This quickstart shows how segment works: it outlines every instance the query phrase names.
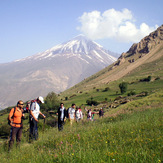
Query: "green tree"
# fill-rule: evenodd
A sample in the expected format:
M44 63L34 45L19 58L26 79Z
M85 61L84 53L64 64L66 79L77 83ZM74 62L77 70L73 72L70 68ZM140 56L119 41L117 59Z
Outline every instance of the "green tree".
M123 82L119 84L119 89L120 87L121 94L123 94L127 91L128 83L127 82Z
M55 111L57 110L60 104L60 100L59 102L57 95L53 92L52 92L48 93L48 94L45 99L45 103L43 104L42 105L42 109L46 111L52 110Z

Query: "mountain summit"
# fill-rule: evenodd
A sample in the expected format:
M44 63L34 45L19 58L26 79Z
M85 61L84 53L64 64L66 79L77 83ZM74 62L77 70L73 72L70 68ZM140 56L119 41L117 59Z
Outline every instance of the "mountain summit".
M80 35L72 39L59 45L53 47L49 49L44 52L31 56L9 63L4 64L0 64L0 79L1 77L0 86L0 108L3 108L7 106L13 105L20 99L24 100L28 100L36 97L40 95L44 96L48 93L52 91L58 93L67 89L73 86L81 81L86 78L92 75L100 70L116 61L116 58L110 55L109 51L106 50L101 46L95 42L88 39L84 35Z
M37 54L33 56L28 57L20 60L16 60L16 61L38 60L49 59L49 60L55 57L62 56L66 57L70 57L75 56L85 60L85 62L88 62L88 60L93 59L101 60L99 61L102 62L107 65L110 64L116 60L116 58L109 54L110 52L106 50L100 45L93 41L87 38L83 35L79 35L74 38L73 39L58 45L51 48L42 53Z

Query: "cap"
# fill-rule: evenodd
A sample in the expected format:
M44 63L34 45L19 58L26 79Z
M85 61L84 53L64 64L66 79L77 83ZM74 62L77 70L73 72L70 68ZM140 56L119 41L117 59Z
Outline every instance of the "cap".
M39 95L38 100L42 102L40 103L44 103L44 100L42 96L40 96Z

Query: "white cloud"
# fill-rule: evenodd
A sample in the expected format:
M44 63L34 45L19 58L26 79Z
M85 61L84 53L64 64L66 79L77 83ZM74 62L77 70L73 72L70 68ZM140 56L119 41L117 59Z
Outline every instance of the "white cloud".
M118 11L114 9L110 9L101 13L98 11L94 11L87 13L86 11L80 18L79 16L79 21L81 24L81 26L77 28L80 31L85 35L90 38L94 40L110 38L113 38L121 42L137 42L145 36L156 29L159 25L155 25L155 27L149 27L146 23L142 23L139 28L136 27L134 18L131 11L127 9L123 9L122 11Z

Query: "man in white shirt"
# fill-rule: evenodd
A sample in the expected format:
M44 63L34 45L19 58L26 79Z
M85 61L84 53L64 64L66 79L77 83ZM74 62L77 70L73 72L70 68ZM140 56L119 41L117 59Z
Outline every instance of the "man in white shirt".
M76 114L76 121L79 122L82 118L83 120L83 117L82 112L80 108L76 107L75 116Z
M68 113L71 126L74 121L75 119L75 109L76 105L75 104L71 104L73 105L68 109Z
M44 101L43 97L39 96L36 101L33 102L30 107L30 140L33 139L37 140L38 138L38 128L37 126L39 114L40 114L44 117L42 118L46 118L44 114L42 114L40 110L40 105L38 104L44 103Z

